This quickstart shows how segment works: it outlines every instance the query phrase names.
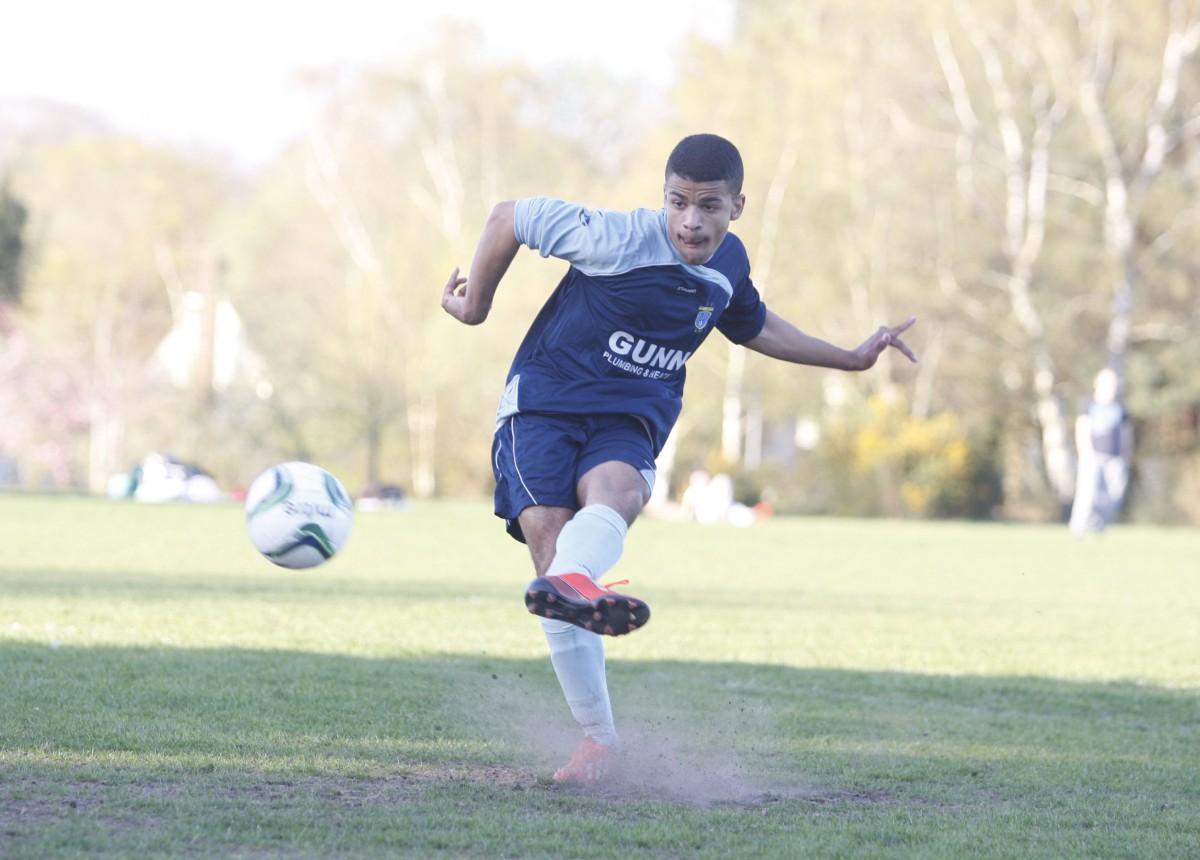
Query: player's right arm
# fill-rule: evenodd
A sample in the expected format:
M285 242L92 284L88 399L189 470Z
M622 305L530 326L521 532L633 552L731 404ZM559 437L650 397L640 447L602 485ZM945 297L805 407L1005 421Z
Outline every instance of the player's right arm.
M646 241L659 232L656 214L644 209L635 214L588 208L552 198L534 197L496 204L479 240L469 278L461 277L456 267L443 290L442 306L451 315L468 325L477 325L487 318L496 288L520 246L525 245L542 256L561 259L589 274L611 274L645 262L654 252L653 244Z
M468 325L477 325L483 322L489 314L497 287L520 246L514 231L515 201L503 201L494 207L483 230L477 245L470 269L470 277L461 277L459 268L455 267L445 285L441 301L442 308L454 318Z

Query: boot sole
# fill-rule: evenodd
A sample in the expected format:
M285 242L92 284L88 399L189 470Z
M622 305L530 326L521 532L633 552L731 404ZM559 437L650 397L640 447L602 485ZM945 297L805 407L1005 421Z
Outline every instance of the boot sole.
M646 625L650 617L650 607L643 601L620 594L605 595L590 602L569 601L553 591L540 588L530 588L525 594L525 603L529 613L555 620L561 620L598 634L614 636L625 635Z

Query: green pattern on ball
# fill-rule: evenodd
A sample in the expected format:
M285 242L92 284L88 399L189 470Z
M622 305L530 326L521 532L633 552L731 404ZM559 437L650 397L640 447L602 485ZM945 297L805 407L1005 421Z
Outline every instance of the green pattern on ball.
M326 560L332 557L337 552L331 541L321 526L314 523L307 523L296 531L288 543L277 549L263 554L268 558L274 560L280 559L296 549L307 546L315 550Z
M346 495L338 482L332 475L327 472L323 472L323 476L326 493L335 506L349 512L352 507L351 501Z
M290 475L286 469L281 466L275 469L276 487L254 506L247 516L247 521L251 520L265 511L285 501L292 492L294 485Z

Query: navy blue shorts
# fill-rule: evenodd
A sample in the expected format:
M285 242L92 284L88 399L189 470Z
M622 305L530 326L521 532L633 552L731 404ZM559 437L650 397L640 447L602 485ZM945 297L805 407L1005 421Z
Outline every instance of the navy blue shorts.
M536 505L579 509L576 487L580 477L593 467L608 461L625 462L637 469L652 490L655 476L654 452L648 431L641 421L629 415L580 415L537 413L517 413L504 420L494 436L492 459L495 481L495 514L506 521L508 533L520 542L525 540L517 518L525 508Z

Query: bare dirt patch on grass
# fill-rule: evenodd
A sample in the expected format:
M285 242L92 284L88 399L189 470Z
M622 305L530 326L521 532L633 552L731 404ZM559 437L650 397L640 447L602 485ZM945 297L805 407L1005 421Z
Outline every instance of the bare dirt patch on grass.
M760 705L725 696L706 713L686 712L651 677L640 693L642 714L617 720L623 746L619 766L609 779L601 786L557 785L550 776L569 756L581 737L557 691L544 685L535 688L523 675L503 679L508 683L473 688L473 696L463 698L462 710L483 713L495 736L529 762L529 768L495 769L483 779L504 779L525 789L570 792L616 802L646 802L698 807L762 808L785 801L825 804L877 804L898 802L893 796L880 792L833 789L827 786L774 779L756 770L763 762L754 750L753 734L768 730L770 718Z

